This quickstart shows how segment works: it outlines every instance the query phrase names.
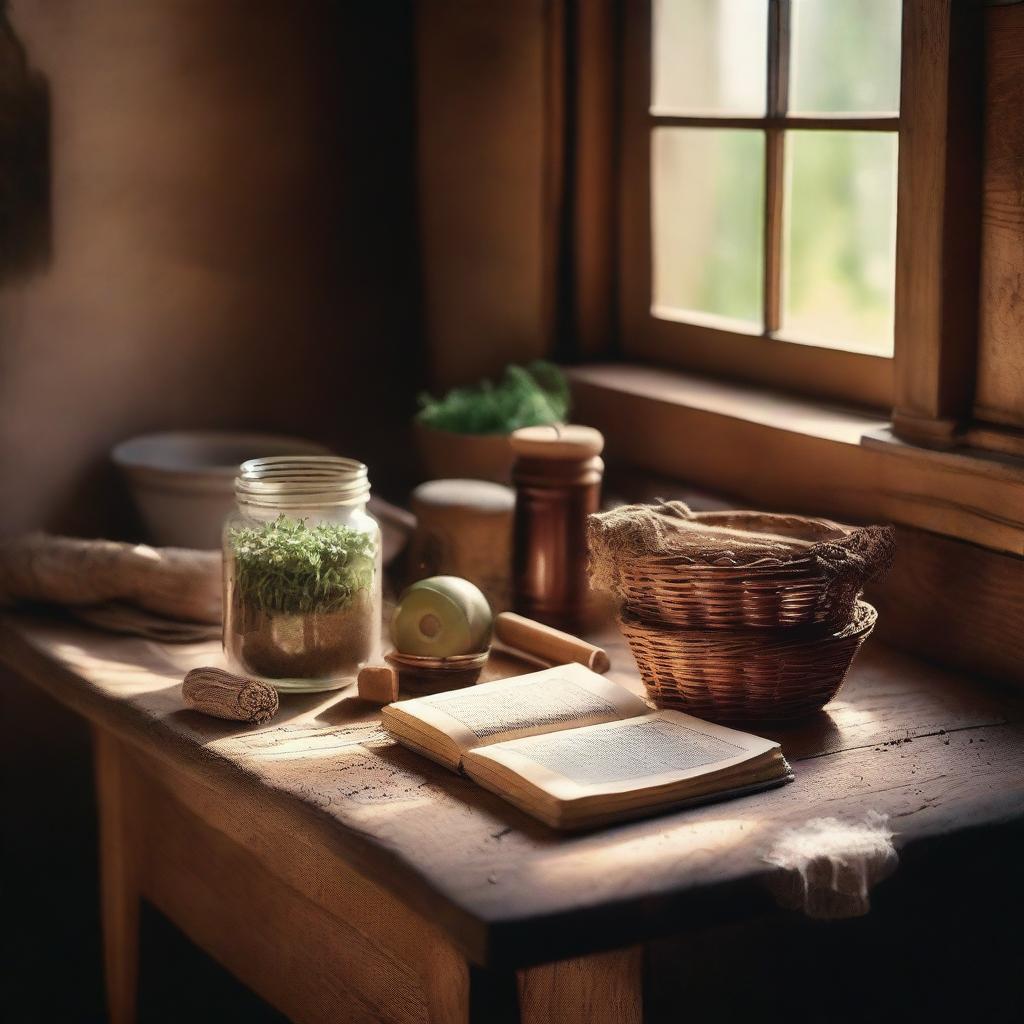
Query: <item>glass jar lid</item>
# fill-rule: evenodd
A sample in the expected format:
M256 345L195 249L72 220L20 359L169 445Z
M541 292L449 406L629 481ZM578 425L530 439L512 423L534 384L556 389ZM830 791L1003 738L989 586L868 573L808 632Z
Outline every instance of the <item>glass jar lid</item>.
M282 456L249 460L242 464L235 480L235 494L239 504L274 509L289 509L356 504L365 501L370 492L367 467L356 460L335 456Z

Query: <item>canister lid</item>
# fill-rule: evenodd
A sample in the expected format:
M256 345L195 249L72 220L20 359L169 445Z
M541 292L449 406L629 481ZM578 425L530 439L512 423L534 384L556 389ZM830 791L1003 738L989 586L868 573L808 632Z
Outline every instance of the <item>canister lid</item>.
M494 513L499 515L511 513L515 502L515 492L505 485L487 481L471 479L437 479L422 483L412 491L412 505L414 511L428 508L449 511L455 509L465 509L484 514Z
M536 458L571 460L583 460L599 455L604 447L604 437L596 428L572 424L554 424L521 428L512 433L510 439L511 446L517 455Z

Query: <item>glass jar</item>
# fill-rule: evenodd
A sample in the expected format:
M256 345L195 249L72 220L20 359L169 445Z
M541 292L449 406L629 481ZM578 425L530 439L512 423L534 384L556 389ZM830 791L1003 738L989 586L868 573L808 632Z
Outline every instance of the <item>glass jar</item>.
M339 688L354 681L361 667L379 655L381 624L381 537L379 525L366 509L370 491L366 466L354 460L331 456L300 456L257 459L244 463L235 482L236 510L228 517L223 530L224 580L223 646L229 667L239 674L261 678L283 692L314 692Z

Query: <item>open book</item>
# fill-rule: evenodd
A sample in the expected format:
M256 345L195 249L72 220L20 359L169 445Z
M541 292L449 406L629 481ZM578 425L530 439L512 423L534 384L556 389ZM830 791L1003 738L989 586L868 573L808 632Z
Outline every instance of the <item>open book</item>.
M652 711L639 697L581 665L569 664L509 679L395 703L383 709L382 724L400 743L454 770L462 770L476 782L555 828L583 828L646 814L656 810L746 793L792 780L792 773L777 743L703 721L675 711Z

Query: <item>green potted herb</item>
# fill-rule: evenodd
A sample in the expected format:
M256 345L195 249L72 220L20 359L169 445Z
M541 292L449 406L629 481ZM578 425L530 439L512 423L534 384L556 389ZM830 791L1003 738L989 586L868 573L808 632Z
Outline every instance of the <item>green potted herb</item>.
M486 380L472 387L453 389L439 399L426 395L421 396L416 422L418 449L427 478L462 477L509 482L513 457L507 438L515 429L566 421L569 409L569 389L563 373L554 364L536 361L525 367L510 364L497 384Z
M333 521L313 524L281 514L277 519L260 524L229 527L227 535L225 642L233 659L252 673L270 678L316 679L351 676L373 655L380 625L373 593L377 546L374 535Z

